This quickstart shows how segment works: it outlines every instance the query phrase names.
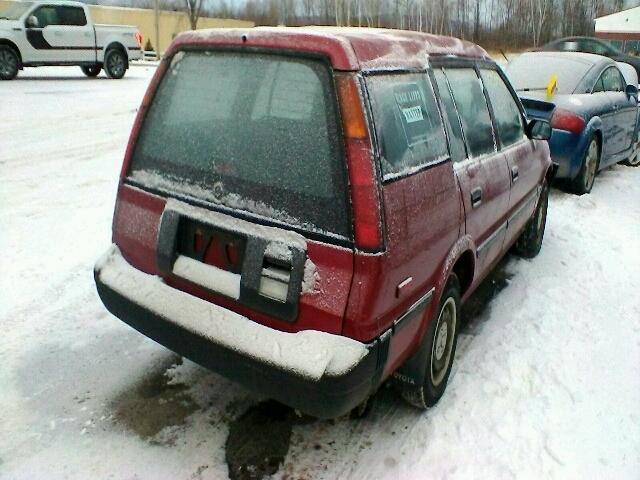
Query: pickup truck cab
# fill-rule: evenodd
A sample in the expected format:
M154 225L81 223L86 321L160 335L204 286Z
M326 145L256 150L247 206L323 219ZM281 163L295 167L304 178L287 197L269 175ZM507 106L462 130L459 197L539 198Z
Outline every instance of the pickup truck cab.
M99 295L109 311L150 338L262 394L319 417L336 417L363 403L384 380L393 376L404 398L423 409L442 397L453 361L462 304L510 247L529 258L537 254L542 244L552 166L547 142L551 126L543 121L530 122L504 74L481 47L457 39L404 31L322 27L318 28L267 28L189 32L177 37L159 67L139 110L124 160L114 212L112 245L95 266L94 275Z
M108 77L118 79L123 77L129 65L130 60L140 59L142 55L141 44L142 38L137 28L133 26L99 25L92 23L89 8L82 3L67 1L26 1L13 3L7 10L0 11L0 79L5 80L13 79L23 67L33 67L59 65L80 66L85 75L92 77L97 76L103 68Z

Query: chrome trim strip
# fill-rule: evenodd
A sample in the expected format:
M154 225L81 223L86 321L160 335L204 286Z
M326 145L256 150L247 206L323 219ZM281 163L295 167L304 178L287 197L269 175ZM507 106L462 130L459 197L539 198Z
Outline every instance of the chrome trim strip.
M402 326L406 324L405 320L409 319L409 318L421 308L429 303L432 299L435 291L435 287L432 287L430 290L411 306L402 316L395 320L392 326L393 331L394 335Z
M507 221L506 221L498 227L493 233L478 246L476 250L476 255L478 259L485 249L491 245L496 239L498 235L507 229Z

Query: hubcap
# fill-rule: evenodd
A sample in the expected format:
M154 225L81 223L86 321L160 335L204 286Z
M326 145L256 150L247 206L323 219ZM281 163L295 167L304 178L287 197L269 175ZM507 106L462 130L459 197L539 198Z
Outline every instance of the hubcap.
M124 68L124 60L120 54L116 53L110 55L109 60L109 64L108 62L110 72L115 76L119 76L123 72Z
M14 55L6 51L0 51L0 73L5 76L8 76L12 74L17 66L17 61Z
M455 300L450 296L444 304L438 317L432 349L430 372L432 384L436 386L440 385L444 379L451 361L451 356L456 325L457 317Z
M447 330L448 331L446 323L442 323L438 331L436 342L436 348L435 352L437 360L441 360L446 348L447 334L448 336Z

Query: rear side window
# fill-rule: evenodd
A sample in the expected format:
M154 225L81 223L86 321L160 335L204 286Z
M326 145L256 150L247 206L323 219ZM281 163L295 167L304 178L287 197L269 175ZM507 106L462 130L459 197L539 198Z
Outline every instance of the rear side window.
M481 75L492 106L495 120L498 138L503 146L511 145L523 139L524 137L524 129L522 117L519 108L510 91L502 78L496 70L480 69Z
M603 85L605 91L613 92L617 92L624 91L623 84L619 71L615 67L611 67L603 72L602 77Z
M446 68L445 72L452 90L455 103L461 119L463 128L469 149L470 156L478 156L494 152L495 148L491 119L481 83L474 69L470 68Z
M129 177L137 183L164 191L198 198L233 209L245 211L310 231L351 238L351 223L348 205L346 174L336 114L336 102L330 68L323 61L287 56L252 53L190 51L176 53L157 91L141 129L131 163Z
M449 86L444 74L441 70L434 70L434 76L438 87L439 95L445 110L449 125L447 126L449 135L449 141L451 157L454 162L458 162L467 158L463 135L459 117L450 91Z
M382 172L386 179L400 176L429 163L447 158L448 154L445 135L433 91L426 74L375 75L366 79L370 94L376 130L381 150Z
M85 14L83 9L79 7L68 7L64 6L62 7L58 7L58 15L60 19L60 24L67 26L85 26L87 23Z

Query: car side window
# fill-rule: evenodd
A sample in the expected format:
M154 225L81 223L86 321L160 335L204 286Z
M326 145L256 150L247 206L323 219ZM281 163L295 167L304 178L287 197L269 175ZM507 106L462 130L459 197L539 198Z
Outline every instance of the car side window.
M448 154L446 139L441 119L432 87L426 74L394 74L368 77L366 81L370 96L375 126L380 148L382 171L384 178L391 178L408 173L414 168L447 158Z
M492 123L481 82L473 68L445 68L445 73L451 87L455 104L461 119L463 129L469 150L470 156L478 156L494 152L495 146Z
M481 76L492 106L495 119L497 134L502 146L508 146L518 142L524 138L524 129L523 118L520 110L509 89L500 75L496 70L488 69L480 69Z
M604 92L605 91L603 82L602 75L601 75L595 85L592 91L592 93Z
M33 15L38 19L38 28L44 28L50 25L60 25L60 21L58 13L58 8L54 6L42 6L33 12Z
M605 91L612 92L619 92L624 91L623 83L619 71L615 67L611 67L603 72L602 77L603 85Z
M62 6L58 8L58 15L60 19L60 24L67 26L83 26L87 25L86 15L83 8L79 7L74 7Z
M441 69L435 69L434 75L438 89L440 98L444 108L448 122L446 126L448 132L451 157L454 162L458 162L467 158L466 150L459 116L454 103L446 77Z

